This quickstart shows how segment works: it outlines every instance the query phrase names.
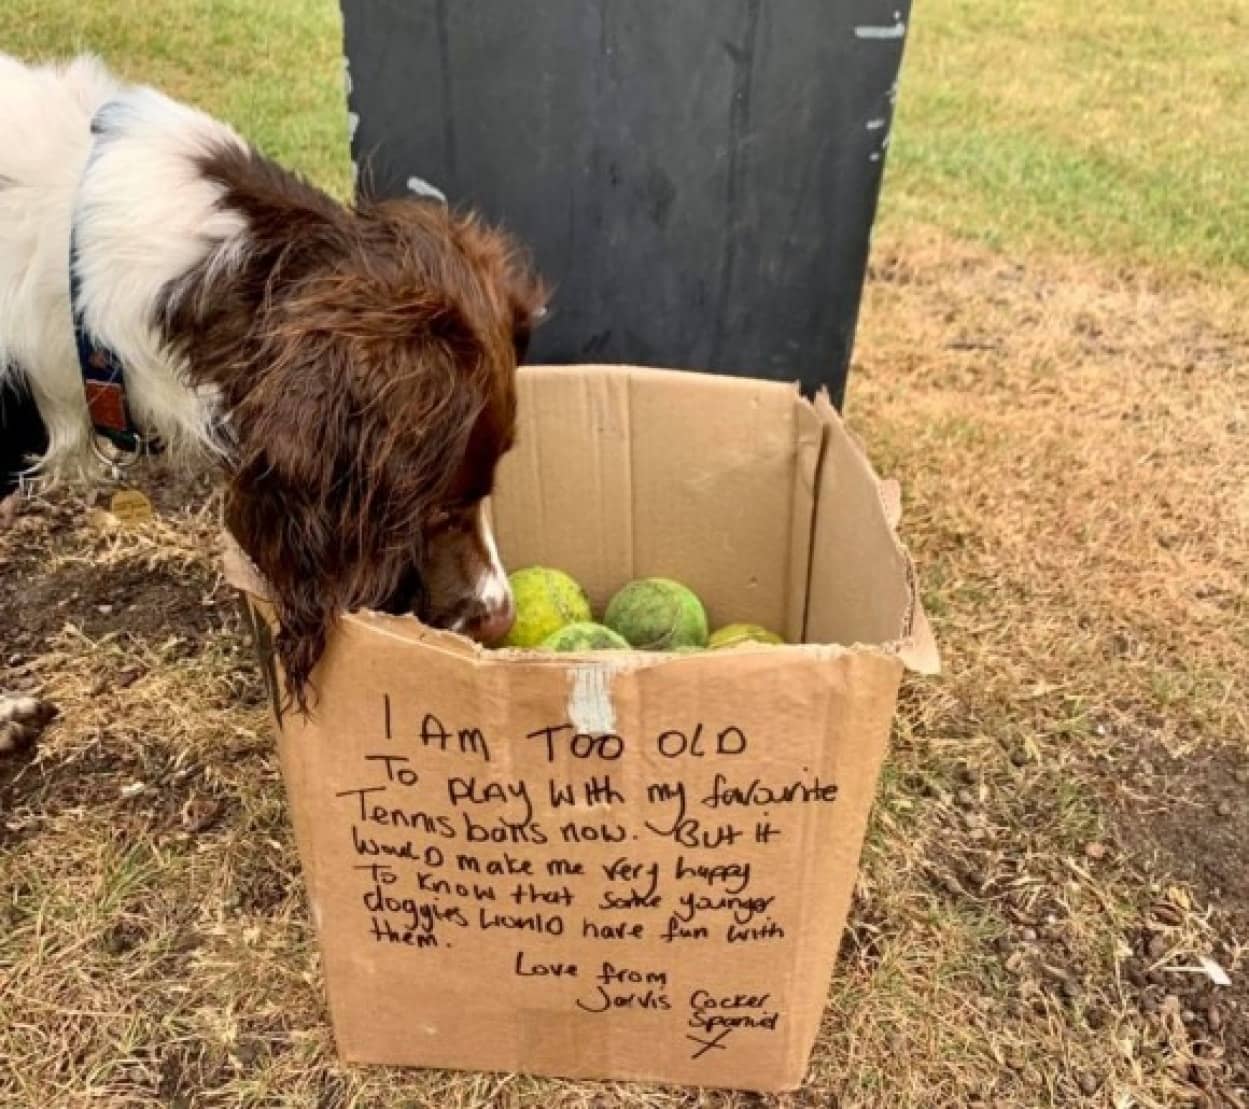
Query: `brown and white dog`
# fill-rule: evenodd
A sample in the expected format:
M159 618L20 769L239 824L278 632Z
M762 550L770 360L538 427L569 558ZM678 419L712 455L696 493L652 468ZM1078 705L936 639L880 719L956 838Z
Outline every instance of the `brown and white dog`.
M512 601L483 510L497 461L512 443L515 401L514 372L546 297L508 236L436 203L417 199L343 205L257 153L228 126L146 87L124 86L89 56L58 66L32 67L0 54L0 383L27 390L43 423L48 447L32 468L35 477L90 476L100 468L76 345L75 322L124 366L126 407L136 427L174 453L204 453L219 460L226 475L225 522L273 588L281 628L276 643L289 685L301 705L335 612L363 607L400 612L489 641L508 629ZM19 737L19 701L0 698L0 746ZM71 310L71 229L76 283Z

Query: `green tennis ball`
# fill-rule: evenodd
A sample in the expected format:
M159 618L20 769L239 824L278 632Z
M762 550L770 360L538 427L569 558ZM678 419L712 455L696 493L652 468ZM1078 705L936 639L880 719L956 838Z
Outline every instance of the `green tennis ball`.
M677 582L663 578L646 578L629 583L612 598L607 607L603 623L624 637L633 647L650 650L673 650L685 647L701 647L706 645L708 632L706 615L702 603L691 590Z
M590 601L581 586L568 574L550 567L533 566L514 571L509 577L517 614L512 628L498 645L506 647L536 647L556 631L568 624L592 620Z
M768 644L783 644L784 640L780 636L757 624L747 623L733 623L716 630L709 637L707 646L711 649L725 648L748 642Z
M543 649L561 652L574 652L613 649L629 649L629 643L612 630L600 624L586 621L569 624L556 631L540 643Z

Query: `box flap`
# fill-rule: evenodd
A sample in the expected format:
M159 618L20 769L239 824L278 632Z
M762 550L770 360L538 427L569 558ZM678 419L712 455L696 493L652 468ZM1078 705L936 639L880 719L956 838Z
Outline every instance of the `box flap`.
M931 674L939 672L939 655L921 604L913 562L894 530L901 515L901 499L896 483L883 483L876 477L861 445L847 429L824 391L816 398L815 409L824 423L826 438L819 473L805 637L817 642L884 645L914 671Z
M516 448L501 462L493 511L503 560L511 568L552 561L581 580L598 612L617 589L633 578L653 575L674 577L693 588L705 602L713 625L742 620L757 621L797 641L801 636L801 600L807 575L811 512L822 430L808 405L797 403L797 388L788 384L627 366L527 367L519 375L521 419Z

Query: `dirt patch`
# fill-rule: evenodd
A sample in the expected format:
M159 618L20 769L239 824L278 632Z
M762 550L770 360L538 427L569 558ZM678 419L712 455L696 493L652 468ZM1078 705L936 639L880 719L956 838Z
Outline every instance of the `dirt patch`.
M1159 757L1155 764L1164 772L1157 778L1153 811L1134 804L1123 807L1124 825L1164 852L1170 869L1190 880L1210 903L1249 907L1249 753L1241 749L1222 747L1178 759Z
M73 539L75 529L90 525L92 514L104 511L96 504L103 496L33 501L24 504L0 547L0 574L16 586L0 593L0 625L6 629L6 664L15 665L14 655L39 651L68 621L90 638L116 633L148 638L167 637L171 631L202 633L212 621L214 602L225 595L212 565L191 562L151 564L141 559L100 562L83 556ZM199 483L171 478L149 490L157 510L172 500L184 511L203 505L207 495Z
M232 596L213 564L210 546L200 559L186 552L155 558L141 546L126 548L127 537L103 515L104 493L67 491L24 502L0 538L0 577L13 586L0 589L0 627L6 631L0 661L0 693L27 693L56 701L57 657L65 638L105 645L85 693L89 696L121 705L151 669L154 650L163 666L194 655L207 635L237 632ZM187 780L169 752L118 747L108 728L101 728L82 749L54 762L38 762L35 748L0 760L0 815L36 798L46 818L75 807L117 801L118 779L166 783L175 772ZM156 512L182 525L207 509L212 488L202 479L164 473L147 487ZM0 826L0 844L34 825L9 822ZM177 790L166 796L166 809L179 805ZM211 538L201 518L201 538Z
M1212 958L1221 969L1237 964L1237 945L1249 938L1249 752L1225 746L1176 757L1161 749L1150 750L1133 765L1129 790L1122 789L1123 771L1107 782L1112 812L1120 840L1142 855L1150 873L1169 875L1192 891L1191 904L1156 899L1145 916L1125 971L1137 1005L1145 1015L1179 1018L1196 1049L1190 1077L1208 1092L1228 1094L1227 1084L1249 1087L1249 973L1236 973L1227 984L1216 983L1191 956ZM1210 942L1207 952L1174 951L1185 912L1203 912L1209 915Z
M11 643L18 651L37 652L68 622L92 639L115 633L156 640L172 634L201 634L214 622L215 612L203 602L214 593L214 577L205 571L177 577L167 570L123 563L109 567L73 562L39 575L19 598L0 604L0 619L9 621L13 631Z

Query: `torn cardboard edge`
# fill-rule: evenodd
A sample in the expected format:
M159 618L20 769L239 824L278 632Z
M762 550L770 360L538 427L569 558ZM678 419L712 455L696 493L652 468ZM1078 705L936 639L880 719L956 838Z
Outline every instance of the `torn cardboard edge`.
M940 673L940 656L923 607L913 560L897 533L902 515L901 485L895 480L876 477L861 440L847 427L824 389L812 401L802 395L797 384L767 383L788 391L795 402L818 417L822 431L815 478L817 490L832 459L834 442L850 463L875 485L892 555L902 564L908 591L906 607L897 635L878 642L803 642L769 646L745 644L731 649L733 653L790 651L829 656L845 651L868 651L898 658L908 670L925 676ZM408 642L417 643L485 664L516 662L562 664L577 661L607 662L616 670L693 663L709 656L670 652L610 651L552 655L534 650L485 647L458 633L430 627L412 616L396 616L370 611L343 613L342 619L364 624L379 633ZM229 533L223 532L224 576L230 584L258 600L269 601L269 592L259 572ZM819 536L819 516L838 509L825 504L815 495L809 532L812 549L805 564L803 629L805 638L811 624L808 611ZM629 381L675 376L682 378L703 376L680 371L634 366L576 367L584 372L605 371ZM744 390L762 383L729 378L716 381L719 386L740 385ZM569 367L532 367L520 372L534 375L573 369Z

